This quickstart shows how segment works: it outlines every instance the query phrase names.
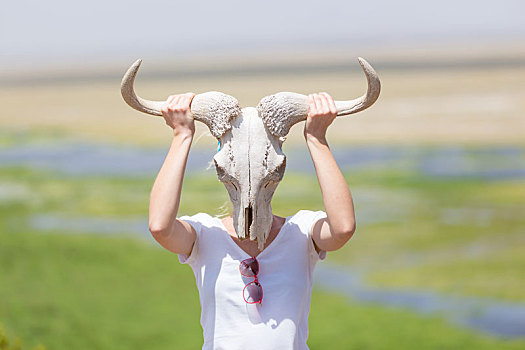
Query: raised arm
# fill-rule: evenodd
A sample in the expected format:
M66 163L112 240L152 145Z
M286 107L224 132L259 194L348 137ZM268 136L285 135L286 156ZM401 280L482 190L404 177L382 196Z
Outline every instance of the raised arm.
M352 236L355 230L355 217L352 197L348 186L330 150L326 140L326 131L337 115L337 110L333 98L326 93L308 95L309 113L306 122L304 132L305 139L313 161L320 186L327 217L318 221L314 225L312 232L312 238L317 250L333 251L342 247Z
M162 108L162 113L166 122L173 130L173 139L168 153L155 181L150 195L149 218L149 229L155 239L165 248L175 253L190 255L196 236L196 232L190 224L177 219L177 215L179 207L181 191L186 163L195 130L194 123L190 110L190 105L195 93L186 93L188 94L170 96Z

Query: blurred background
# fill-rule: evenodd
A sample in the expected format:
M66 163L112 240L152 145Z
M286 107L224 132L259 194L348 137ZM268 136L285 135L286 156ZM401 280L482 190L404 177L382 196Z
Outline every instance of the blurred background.
M311 92L326 91L337 99L352 99L366 92L366 81L356 58L364 57L376 70L382 82L382 94L374 106L359 114L336 119L327 138L354 196L358 229L350 242L318 265L311 307L309 346L313 349L525 349L525 49L525 3L517 0L483 1L306 1L105 1L22 1L4 3L0 15L0 316L0 324L12 345L17 337L30 350L39 344L49 349L197 349L203 345L198 296L192 270L156 244L147 231L149 192L170 144L171 130L162 119L131 110L120 97L120 80L127 69L138 57L144 59L135 84L139 96L160 101L175 93L216 90L235 96L242 106L255 106L262 97L280 91ZM284 147L289 168L272 201L275 214L289 216L301 209L323 210L321 195L299 124L293 128ZM180 214L219 213L228 197L213 168L207 169L217 143L204 126L198 124L185 179Z

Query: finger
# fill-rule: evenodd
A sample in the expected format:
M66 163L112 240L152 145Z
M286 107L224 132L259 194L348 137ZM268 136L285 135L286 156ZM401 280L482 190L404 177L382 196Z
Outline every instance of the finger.
M191 108L191 104L193 100L193 99L196 95L195 93L190 93L190 97L189 104Z
M181 101L181 105L189 112L191 111L191 107L190 109L191 103L193 96L186 94L182 100Z
M325 115L330 113L330 109L328 99L325 94L322 93L319 95L322 106L322 113L325 114Z
M178 102L178 106L181 107L185 107L187 106L188 96L185 94L181 94L181 96Z
M318 114L322 113L323 107L321 97L319 94L314 94L314 99L316 107L317 112Z
M332 96L325 92L321 93L326 96L329 104L330 110L331 113L337 115L337 108L335 104L335 102Z
M188 96L188 100L190 101L188 103L190 106L193 99L196 95L196 94L192 92L188 92L186 95Z
M183 97L180 95L176 95L175 97L170 104L171 107L173 108L177 108L180 102L180 99Z
M308 96L309 110L309 115L312 115L316 113L317 111L317 110L314 97L313 94L309 94Z
M193 99L196 94L194 93L187 93L186 95L186 99L188 107L190 107L191 103Z
M176 95L170 95L167 100L167 103L169 104L173 103L172 102L176 97Z

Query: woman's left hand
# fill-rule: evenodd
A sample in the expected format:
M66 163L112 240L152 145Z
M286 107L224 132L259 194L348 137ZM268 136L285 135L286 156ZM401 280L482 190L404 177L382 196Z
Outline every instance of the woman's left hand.
M305 124L304 135L306 139L312 136L320 140L325 138L327 128L337 116L337 109L333 99L327 92L322 92L318 94L310 94L308 97L309 109L309 113Z

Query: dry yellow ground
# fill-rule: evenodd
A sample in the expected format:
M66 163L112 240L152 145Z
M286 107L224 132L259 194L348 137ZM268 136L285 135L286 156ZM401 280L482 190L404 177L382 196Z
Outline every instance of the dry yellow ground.
M337 120L329 132L331 143L403 143L408 144L431 143L498 144L503 143L522 144L525 140L525 68L503 68L496 69L378 71L384 88L376 105L364 112ZM167 145L171 134L161 117L148 116L130 109L122 100L119 88L120 80L89 83L66 83L42 86L4 87L0 89L0 121L1 135L16 132L57 131L83 139L147 145ZM278 91L294 91L304 93L326 90L337 99L355 98L366 90L366 81L362 73L273 74L252 76L179 79L172 82L165 80L141 80L140 71L136 84L137 91L142 97L162 100L170 94L190 91L199 92L219 90L237 97L242 106L255 106L262 97ZM302 126L296 126L289 136L289 143L302 141ZM216 141L210 137L203 137L196 143L200 146L214 145ZM205 133L205 127L199 126L198 133Z

